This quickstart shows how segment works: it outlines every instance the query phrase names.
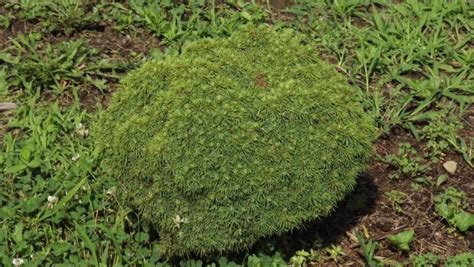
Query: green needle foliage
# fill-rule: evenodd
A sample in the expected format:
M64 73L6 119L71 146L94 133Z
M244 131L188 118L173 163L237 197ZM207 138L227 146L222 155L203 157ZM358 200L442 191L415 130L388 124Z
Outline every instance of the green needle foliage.
M168 55L162 60L150 62L124 79L121 89L113 96L108 111L101 116L96 130L97 143L107 151L104 164L118 181L123 198L136 208L144 219L155 225L159 232L162 252L168 256L179 256L194 253L205 255L248 248L260 237L281 233L299 227L306 221L328 215L338 202L353 188L357 174L361 172L371 152L371 145L376 135L371 116L365 113L344 77L336 72L335 67L321 60L311 46L304 44L303 37L289 30L276 30L266 27L255 28L250 27L236 33L227 39L206 39L187 44L180 55Z

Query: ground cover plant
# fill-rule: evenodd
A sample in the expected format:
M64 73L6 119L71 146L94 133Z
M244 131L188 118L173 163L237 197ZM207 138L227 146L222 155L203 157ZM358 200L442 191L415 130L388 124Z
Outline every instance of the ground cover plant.
M366 0L336 1L311 0L279 1L157 1L145 0L123 1L71 1L0 0L0 224L0 265L43 266L53 265L102 266L140 265L151 266L233 266L332 265L362 265L472 266L473 230L468 223L473 213L472 156L474 112L472 106L473 94L472 3L461 0L388 1ZM374 114L381 134L373 147L375 154L366 173L360 176L354 190L327 219L306 223L304 229L259 240L253 248L241 253L198 259L177 258L174 262L160 258L159 234L133 210L117 202L117 186L111 174L101 168L102 157L91 140L91 126L99 110L107 109L111 93L117 90L120 78L146 61L179 52L187 42L206 37L226 37L247 23L290 28L303 34L319 57L337 66L337 70L351 82L351 93L362 98L366 112ZM401 250L387 238L409 230L415 231L408 250Z

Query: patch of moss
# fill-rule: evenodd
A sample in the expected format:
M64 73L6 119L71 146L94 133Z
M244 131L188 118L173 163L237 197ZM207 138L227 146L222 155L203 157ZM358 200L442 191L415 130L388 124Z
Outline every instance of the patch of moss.
M113 97L109 108L101 117L96 130L97 142L106 151L104 164L117 179L123 196L141 215L158 229L164 254L171 256L180 256L192 253L207 254L240 250L250 247L261 237L281 233L300 226L306 221L328 215L338 202L354 187L357 174L361 172L371 153L371 146L376 134L370 116L363 111L358 98L350 89L347 80L335 71L335 67L321 60L310 45L305 45L301 36L291 31L261 27L244 29L225 39L206 39L187 44L181 54L150 62L130 74L123 80L122 87Z

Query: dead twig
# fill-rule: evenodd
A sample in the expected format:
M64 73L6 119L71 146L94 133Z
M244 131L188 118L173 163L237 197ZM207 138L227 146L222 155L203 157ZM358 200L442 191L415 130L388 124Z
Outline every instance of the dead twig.
M6 111L18 108L18 105L14 103L8 102L6 103L0 103L0 111Z
M405 229L408 225L406 224L404 225L402 225L392 230L388 233L387 234L377 238L373 239L375 241L379 241L384 239L391 235L395 234L396 233L400 230ZM358 243L354 243L356 244L351 244L349 247L352 249L359 247L361 245Z

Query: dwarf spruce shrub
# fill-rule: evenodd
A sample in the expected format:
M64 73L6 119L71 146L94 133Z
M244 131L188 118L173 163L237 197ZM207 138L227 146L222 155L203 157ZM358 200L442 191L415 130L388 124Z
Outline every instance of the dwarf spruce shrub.
M261 237L277 234L299 227L306 221L328 215L338 202L353 188L357 174L363 169L371 151L371 144L375 136L375 129L344 77L336 72L335 67L319 59L313 47L304 44L302 37L290 31L267 28L249 28L236 33L228 39L206 39L187 44L181 53L150 62L127 76L122 83L122 88L115 93L108 109L100 118L97 129L97 143L105 149L104 164L118 181L121 194L139 213L142 219L154 225L158 230L163 251L168 256L179 256L193 253L208 254L240 250L250 247Z

